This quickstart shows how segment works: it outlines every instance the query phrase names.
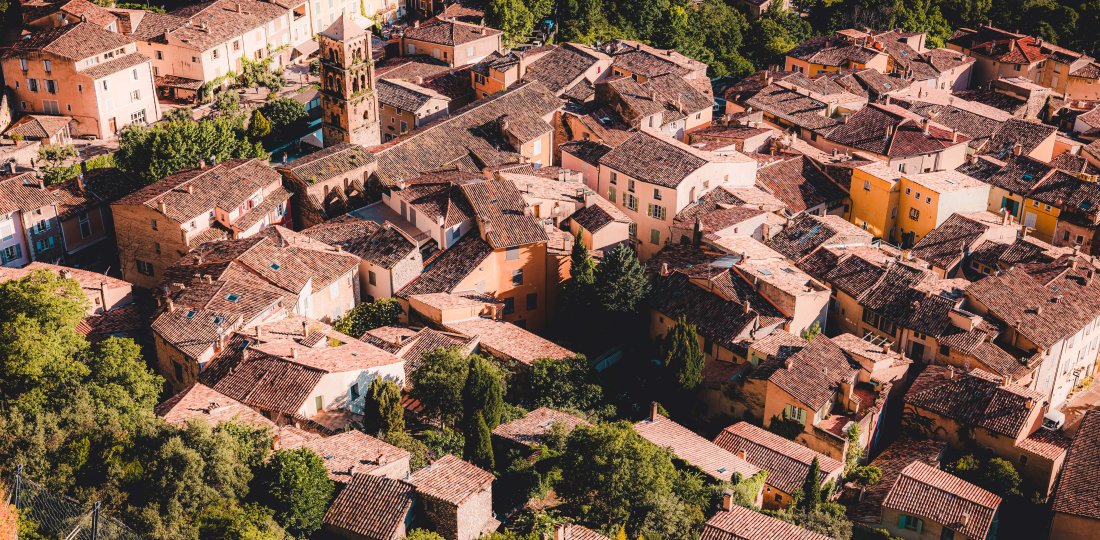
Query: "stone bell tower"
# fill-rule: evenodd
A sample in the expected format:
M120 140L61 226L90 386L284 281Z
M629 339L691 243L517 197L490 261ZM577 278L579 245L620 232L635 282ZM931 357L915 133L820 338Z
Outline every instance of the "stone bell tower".
M342 143L351 143L366 147L380 144L381 140L374 67L371 55L371 35L366 29L354 21L352 16L343 14L331 25L317 36L321 61L321 104L323 113L322 128L324 146L328 147Z

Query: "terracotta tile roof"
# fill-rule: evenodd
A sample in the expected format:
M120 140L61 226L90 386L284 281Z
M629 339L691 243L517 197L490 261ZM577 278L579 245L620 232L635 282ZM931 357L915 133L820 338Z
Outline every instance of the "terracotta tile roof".
M953 135L950 129L938 124L928 122L927 127L921 124L926 121L911 111L895 105L869 104L868 106L850 115L847 121L828 132L827 136L829 140L845 146L889 157L905 157L938 152L969 140L965 135Z
M799 213L822 204L833 205L842 202L847 195L847 191L825 174L807 156L799 156L759 168L757 172L757 183L786 204L791 213Z
M470 205L477 220L479 229L486 241L495 249L513 248L547 241L546 232L527 211L527 206L522 194L513 182L500 180L480 180L461 184L460 188Z
M409 112L416 113L426 106L433 98L449 102L449 98L433 90L399 79L379 79L376 86L379 102L394 108Z
M604 535L580 525L574 524L558 524L555 529L562 527L565 540L610 540L610 538Z
M1042 406L1042 395L1025 387L1014 385L1004 385L999 377L978 369L965 373L954 368L941 366L928 366L916 379L905 397L906 404L926 410L969 426L979 427L1013 438L1019 438L1030 426L1028 421L1034 410Z
M554 424L562 424L569 432L581 425L590 425L587 421L571 414L544 407L542 407L531 411L521 418L499 425L493 429L493 435L524 445L533 447L544 443Z
M216 208L230 210L238 207L257 191L275 183L281 183L281 176L264 161L257 159L234 159L210 166L186 170L164 178L117 201L118 205L144 205L155 210L162 201L165 206L164 215L178 223L187 222Z
M866 487L862 500L849 509L848 515L856 522L878 525L881 521L881 508L884 500L902 471L913 462L921 462L934 467L939 465L946 448L946 442L927 439L914 439L903 436L889 445L873 460L868 465L877 467L883 472L879 483Z
M803 213L792 218L784 229L770 240L769 246L794 261L798 261L823 245L863 244L870 245L872 238L871 234L837 216L817 216Z
M425 23L419 26L405 29L404 38L448 46L456 46L483 39L490 36L497 36L503 33L499 30L485 26L455 21L436 20Z
M645 439L660 447L668 449L678 458L708 475L720 481L729 481L736 475L746 479L761 470L733 453L698 435L681 425L663 416L658 415L654 418L634 423L633 429Z
M1016 267L996 276L990 276L975 283L967 289L967 296L984 306L992 317L1014 327L1024 336L1041 349L1047 349L1059 340L1072 335L1085 326L1100 313L1100 280L1089 279L1084 270L1061 272L1051 281L1041 281L1028 274L1025 268Z
M560 94L576 83L603 55L583 47L567 43L557 47L529 64L524 78L528 80L536 80L542 83L555 94Z
M853 63L866 64L884 52L872 48L854 44L847 41L837 40L828 36L821 36L806 41L787 52L787 56L793 57L813 64L837 67L846 67Z
M1044 429L1039 429L1017 444L1017 448L1043 457L1052 461L1054 461L1062 457L1071 446L1072 440L1061 431L1056 431Z
M109 337L118 336L137 338L144 334L148 324L146 318L136 304L131 304L115 308L108 311L88 316L81 320L76 327L76 331L94 343Z
M976 247L976 242L994 225L986 220L977 219L971 216L955 213L916 243L910 252L913 257L926 261L939 268L951 269L956 262L963 257L965 253Z
M959 172L1015 194L1024 195L1030 192L1033 187L1054 171L1051 166L1040 161L1024 156L1016 156L1009 154L1003 162L990 156L980 156L972 163L967 163L958 168Z
M84 174L83 187L75 180L48 187L57 199L59 219L68 219L88 210L105 204L109 204L128 194L139 185L137 181L117 168L90 169Z
M674 188L688 176L708 163L708 159L698 151L684 144L665 137L661 137L644 131L640 131L605 155L600 160L600 164L643 182L665 187Z
M419 367L424 357L430 353L441 348L457 347L467 354L472 353L478 342L477 338L465 336L449 332L442 332L427 328L423 328L392 352L405 362L406 381L410 378L412 373Z
M804 339L781 329L777 329L766 336L752 343L752 349L770 357L778 357L785 358L803 349L809 343Z
M288 10L274 3L251 0L214 0L179 8L167 14L146 13L133 34L135 39L166 44L169 40L198 51L205 51L232 38L246 34L257 28L263 28L270 22L287 15Z
M210 388L200 383L196 383L156 406L155 413L170 424L180 426L195 419L202 419L208 423L214 425L229 421L241 422L259 427L267 427L274 428L274 423L253 409L240 402Z
M820 132L825 132L842 123L838 120L827 116L828 104L780 85L771 83L751 97L745 100L744 104L800 127Z
M883 261L875 260L857 253L849 253L844 250L818 249L799 263L799 267L814 277L847 294L858 301L863 298L886 273L886 265Z
M1059 483L1054 496L1053 512L1076 515L1093 520L1100 520L1100 411L1095 409L1085 413L1080 423L1064 463Z
M1080 179L1077 175L1060 170L1056 170L1053 174L1047 176L1030 191L1029 197L1042 203L1051 205L1062 210L1077 211L1089 214L1094 214L1100 210L1100 187L1097 183Z
M332 246L338 246L349 253L371 263L390 270L399 262L410 257L414 258L418 247L395 227L382 225L370 220L361 219L350 215L345 215L309 228L300 232L305 236Z
M495 478L492 473L479 468L450 454L447 454L429 465L413 473L409 480L415 487L419 495L456 505L460 505L473 495L490 488Z
M564 152L574 156L588 164L598 166L600 158L613 149L611 147L598 142L587 140L577 140L563 143L559 145L559 149Z
M85 0L70 0L59 2L24 2L22 16L25 24L31 23L59 12L65 17L61 20L68 23L78 22L66 17L70 15L79 20L84 20L105 28L119 20L106 8Z
M40 31L30 34L24 39L18 40L0 54L0 57L9 58L21 56L31 53L45 52L76 61L123 48L132 43L131 39L114 32L109 31L91 22L80 22Z
M402 189L391 192L391 197L395 197L404 202L415 210L418 217L422 216L431 221L443 218L443 227L448 228L473 218L473 211L460 186L466 182L483 179L483 177L475 173L453 170L433 172L411 179L405 183Z
M1045 60L1049 55L1043 52L1042 48L1034 38L1027 36L998 29L994 27L984 25L977 30L965 28L957 30L947 43L957 45L973 54L980 54L1004 63L1029 64Z
M102 63L81 70L82 73L94 79L99 79L130 68L149 62L149 58L139 53L133 53L118 57L106 62Z
M821 483L825 482L827 478L839 477L839 473L843 468L843 463L805 447L792 441L746 422L740 422L725 428L715 439L715 444L737 455L744 451L746 461L753 465L767 471L766 483L790 494L802 488L814 458L818 459L821 470Z
M511 323L478 317L473 319L447 324L448 329L477 339L482 346L524 364L530 364L540 359L561 359L576 356L574 352Z
M467 234L427 266L422 274L399 290L395 295L406 298L413 295L444 292L451 292L472 272L493 253L493 248L476 234Z
M344 41L356 37L364 35L367 29L356 21L357 17L347 13L341 13L339 17L324 30L319 33L336 41Z
M412 509L414 498L414 487L405 481L365 474L359 474L354 476L348 486L339 493L326 512L324 518L324 524L351 532L362 538L377 539L391 539L401 532Z
M747 508L734 505L730 510L718 512L705 523L700 540L830 540L825 536Z
M633 221L614 205L597 195L596 202L575 212L569 218L584 229L592 233L598 232L608 225L614 222L629 223Z
M921 116L951 129L955 129L971 139L969 145L973 148L979 149L986 148L990 138L999 131L1005 121L999 117L991 117L954 104L941 104L907 100L903 98L895 98L893 102L908 109ZM961 105L964 100L955 100Z
M360 146L345 143L341 143L306 155L294 161L276 167L276 171L288 171L307 183L325 180L340 175L344 174L374 162L376 158Z
M986 151L1002 158L1013 152L1014 145L1020 145L1024 156L1034 151L1038 146L1055 135L1058 127L1039 122L1012 118L1003 123L1000 128L991 139Z
M541 83L534 81L519 85L508 91L472 104L466 109L377 148L374 152L379 161L378 175L384 185L393 186L403 180L413 178L425 172L444 168L470 158L478 169L523 161L506 140L500 129L500 117L507 116L510 129L521 132L534 125L541 129L550 127L543 118L561 108L561 101Z
M73 118L66 116L36 115L31 114L23 116L11 124L4 133L9 138L16 134L21 135L26 139L43 139L55 136L68 127Z
M40 180L31 172L8 175L0 176L0 212L5 214L17 211L28 212L50 206L57 201L57 195L41 187Z
M985 538L1001 502L1001 498L972 484L941 470L920 462L914 462L907 466L898 477L883 502L883 506L906 514L920 517L943 525L971 538Z
M227 348L239 348L232 354L214 359L209 367L200 373L200 382L247 405L266 410L290 414L296 414L316 388L325 374L323 370L289 362L277 357L257 352L250 352L245 360L240 353L246 339L241 335L228 341Z
M763 379L776 386L816 412L834 398L840 385L846 382L853 382L858 371L847 354L828 338L823 336L818 336L802 349L786 358L771 358L761 364L749 377L756 379Z
M435 91L454 100L461 100L465 102L472 98L473 92L470 82L470 66L453 68L441 60L434 59L429 56L415 55L413 56L402 56L382 61L377 66L376 74L379 79L399 79L415 83L419 86Z
M354 481L357 476L367 474L389 463L408 458L411 454L406 450L394 446L358 430L351 430L339 434L306 440L290 445L281 445L282 450L302 447L310 449L322 458L330 479L341 484L347 484Z

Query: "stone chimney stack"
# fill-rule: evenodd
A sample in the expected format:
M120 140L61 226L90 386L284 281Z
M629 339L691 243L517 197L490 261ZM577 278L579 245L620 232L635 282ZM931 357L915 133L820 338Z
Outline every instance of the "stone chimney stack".
M732 511L734 505L733 498L733 492L728 490L723 493L722 498L721 509L725 511Z
M654 400L651 404L650 416L649 421L653 422L657 421L659 417L659 403Z

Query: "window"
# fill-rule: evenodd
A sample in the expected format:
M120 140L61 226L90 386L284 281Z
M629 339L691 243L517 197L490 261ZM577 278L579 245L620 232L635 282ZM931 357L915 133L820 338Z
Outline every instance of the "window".
M50 220L44 220L35 223L32 228L33 234L41 234L50 230L51 227Z
M518 269L513 271L512 276L512 285L522 285L524 282L524 273L523 269Z
M628 191L633 192L635 191L636 185L636 181L633 179L629 179L628 182Z
M131 123L142 123L146 122L146 114L144 109L131 113Z
M468 46L466 49L466 54L467 58L471 58L474 57L475 53L475 48L472 46Z
M360 396L359 388L357 383L352 383L349 389L350 397L351 401L357 400Z
M1020 464L1022 465L1026 465L1027 461L1027 455L1023 454L1021 454L1019 460Z
M402 120L400 123L400 133L403 134L407 132L408 130L408 126L406 121Z
M807 419L807 412L806 410L796 406L788 404L784 406L783 414L783 418L787 420L793 420L805 426Z
M373 271L368 271L368 283L371 285L376 285L377 280L376 273Z
M616 190L614 186L609 186L608 191L608 200L614 202L616 199Z
M503 314L508 315L513 314L515 310L515 301L513 297L508 297L503 299L504 308L503 309Z
M161 254L162 250L161 248L161 244L158 242L154 242L154 249L156 254Z
M899 172L904 173L906 172L906 164L904 163L900 163L898 167ZM909 191L907 188L907 195Z
M667 215L667 211L663 206L652 204L648 205L647 216L653 217L660 220L664 220Z
M632 222L628 225L628 233L631 238L636 238L637 236L637 224Z
M911 530L918 532L921 532L923 528L923 524L922 520L913 516L902 514L899 518L899 526L904 529Z
M158 230L158 224L156 219L152 219L151 222L151 229L154 230Z
M317 412L319 412L323 410L323 396L316 396L315 399L315 407Z
M32 78L27 81L28 85L28 89L32 92L38 92L38 80Z
M48 80L44 80L46 91L50 93L57 94L57 84L55 80L46 79Z
M519 248L509 248L506 252L506 260L519 260Z
M55 238L51 236L44 239L35 241L35 249L37 253L41 253L48 250L53 248L55 245Z
M19 61L21 70L25 72L28 71L28 62L26 58L20 58Z
M158 60L163 60L163 52L159 50L157 51L155 51L155 58Z
M869 180L865 180L864 182L863 189L869 191L870 191L871 187L871 184Z
M638 199L633 194L626 193L623 198L624 205L629 209L633 211L637 211L637 207Z
M1083 242L1084 238L1083 235L1077 235L1075 239L1075 243L1078 244L1084 243Z
M610 184L614 185L617 184L618 176L616 172L612 171L610 174Z
M218 59L219 57L219 50L217 49L213 49L212 52L212 58L214 59Z
M926 197L926 202L927 204L931 204L932 202L932 200L930 196Z
M86 239L92 235L92 231L89 217L87 213L78 214L79 231L82 239Z
M240 49L240 44L239 40L235 40L232 45L234 51L239 51Z
M178 363L173 363L174 370L175 376L177 381L183 381L183 370L182 366Z
M921 194L920 192L916 192L915 195L915 199L919 201L921 198Z
M661 192L659 188L655 188L653 196L654 200L662 200L662 196Z
M650 236L650 243L656 245L660 245L660 231L657 229L652 229Z
M103 90L108 90L108 82L109 81L105 80L103 81L102 82L102 86Z
M532 152L536 157L542 153L542 140L540 139L534 141L532 148Z
M891 218L896 218L897 216L897 207L893 207L892 209L891 207Z
M59 114L60 111L58 103L56 100L43 100L43 110L48 114Z
M538 297L537 293L530 293L526 295L526 308L528 311L537 309L538 305Z
M137 271L143 275L152 276L154 275L154 269L151 263L144 261L140 260L136 260Z
M140 90L133 90L130 94L130 96L131 102L135 102L140 100L141 98Z
M919 210L914 208L911 208L909 212L909 218L913 220L919 220L920 214Z
M474 73L474 77L475 83L476 84L484 85L486 82L486 78L483 74Z
M197 63L199 62L199 58L196 56L192 56L191 61L193 63Z

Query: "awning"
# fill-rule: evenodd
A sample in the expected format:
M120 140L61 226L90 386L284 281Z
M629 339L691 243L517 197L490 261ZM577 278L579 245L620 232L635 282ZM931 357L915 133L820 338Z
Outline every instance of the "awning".
M202 81L173 75L155 76L155 82L156 86L196 91L200 89L203 83Z
M316 40L311 39L293 48L292 58L297 58L311 55L319 50L319 45Z

